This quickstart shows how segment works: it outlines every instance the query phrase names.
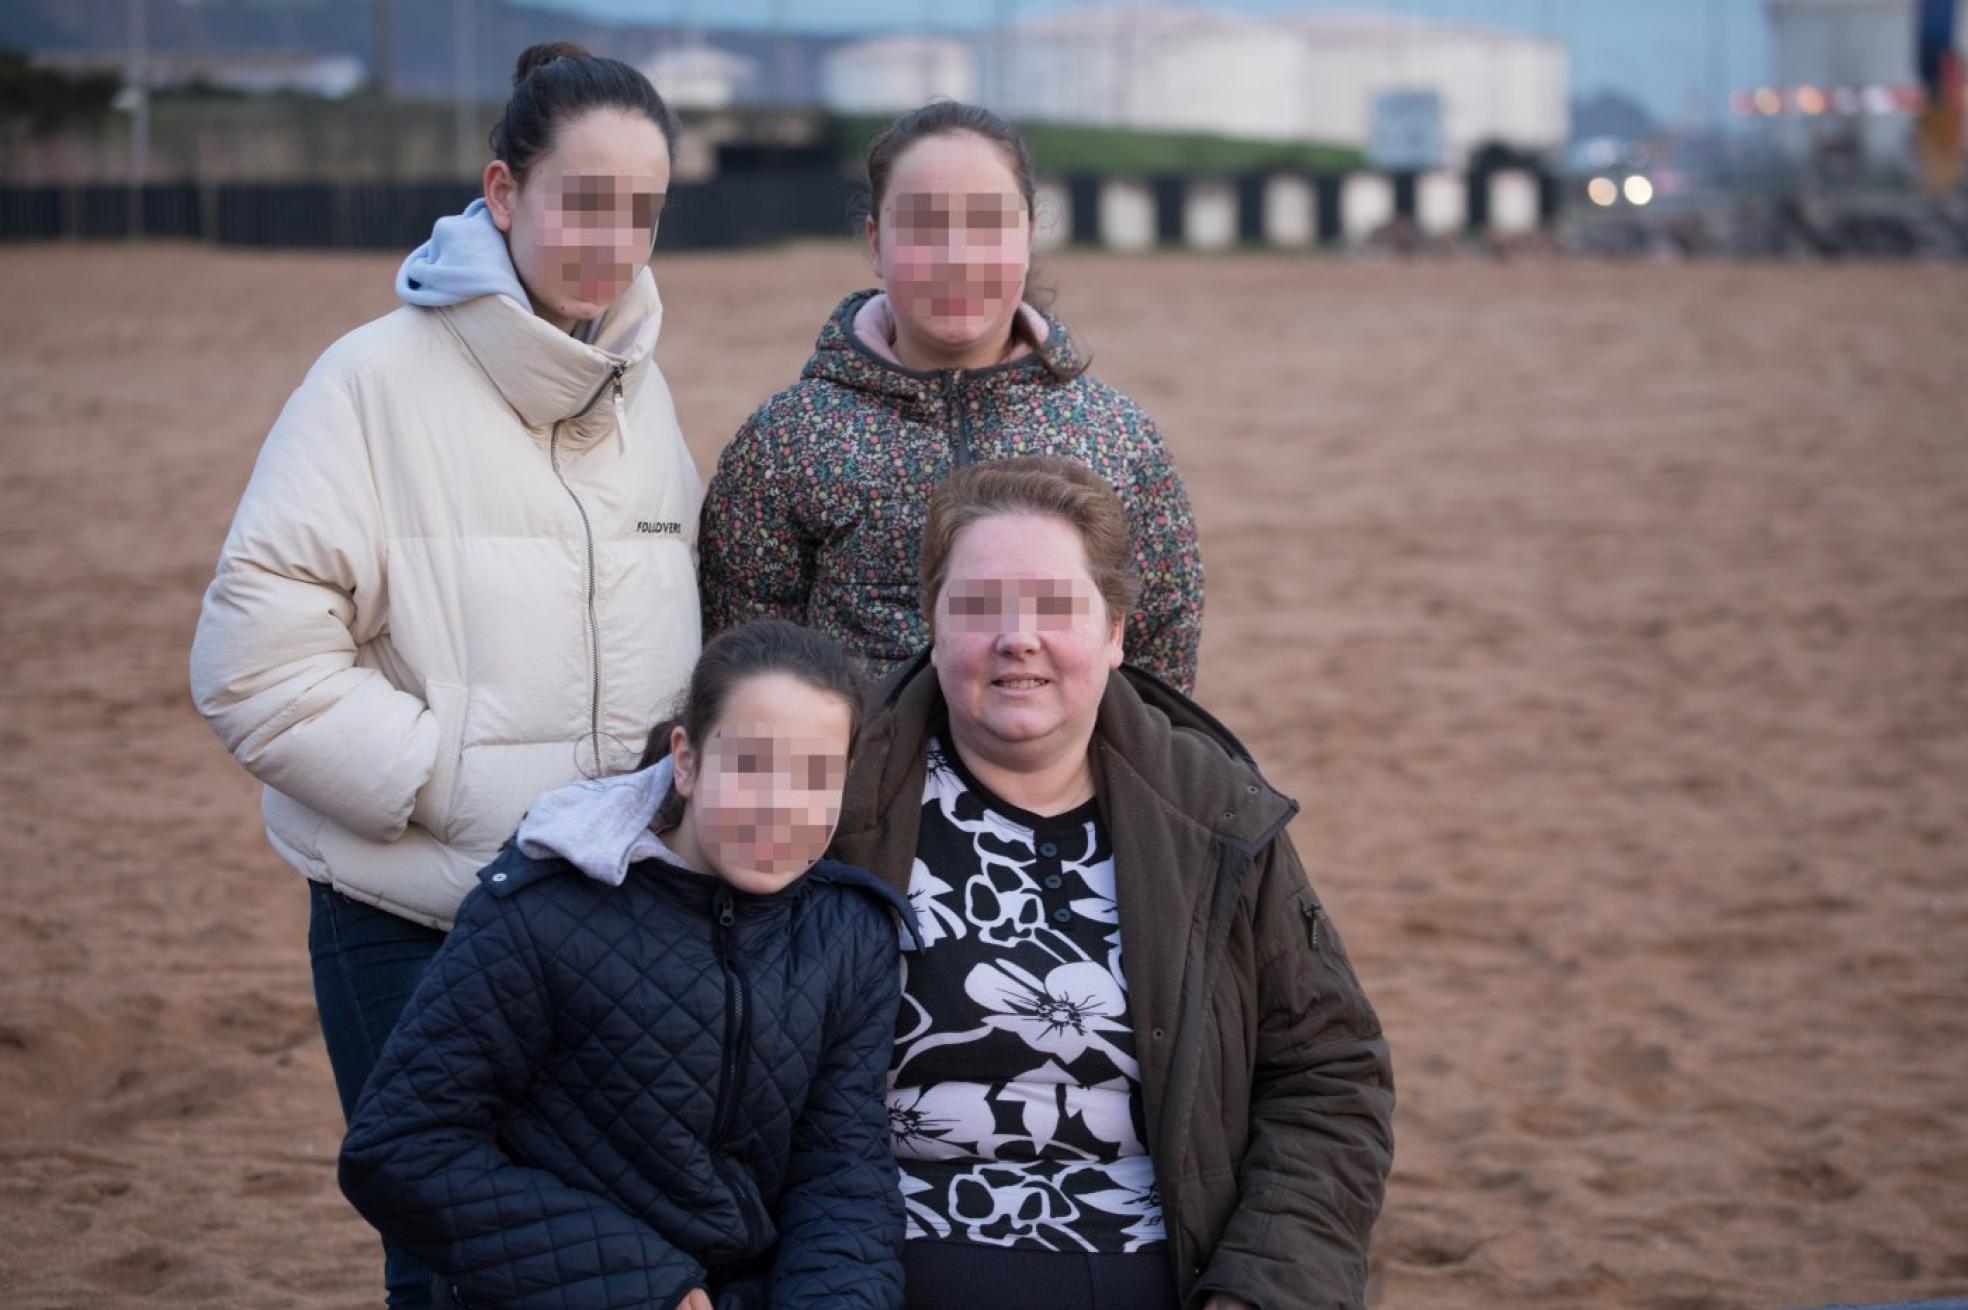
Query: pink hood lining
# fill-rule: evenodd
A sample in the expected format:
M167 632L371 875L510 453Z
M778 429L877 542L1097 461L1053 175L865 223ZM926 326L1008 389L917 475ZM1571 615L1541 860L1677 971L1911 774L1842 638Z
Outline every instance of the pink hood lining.
M893 351L897 322L886 292L877 292L856 312L852 326L855 336L877 357L899 368L906 368ZM1026 325L1031 339L1043 343L1050 337L1050 326L1045 317L1029 304L1021 301L1017 313ZM1010 351L1000 363L1010 363L1032 353L1028 340L1014 334Z

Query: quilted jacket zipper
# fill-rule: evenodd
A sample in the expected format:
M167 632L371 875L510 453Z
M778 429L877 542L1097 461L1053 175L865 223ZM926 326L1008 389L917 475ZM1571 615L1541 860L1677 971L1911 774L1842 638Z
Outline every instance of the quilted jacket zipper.
M714 936L715 948L724 973L726 996L726 1024L723 1065L720 1076L717 1106L711 1138L712 1145L720 1144L730 1131L741 1096L741 1081L748 1030L745 1020L746 992L745 979L734 958L735 904L729 890L719 890L716 898Z
M960 368L950 371L945 386L945 397L954 421L952 432L954 468L963 468L974 460L970 445L968 420L965 408L961 402L961 388L965 370Z
M597 594L598 584L595 542L592 524L584 503L568 482L561 469L558 458L558 443L562 423L585 416L613 386L619 400L624 367L618 364L611 367L610 375L595 391L581 409L568 419L554 422L550 438L550 464L556 477L573 502L583 526L586 567L586 611L590 641L590 694L589 735L593 758L594 777L607 771L601 754L600 723L602 715L601 698Z

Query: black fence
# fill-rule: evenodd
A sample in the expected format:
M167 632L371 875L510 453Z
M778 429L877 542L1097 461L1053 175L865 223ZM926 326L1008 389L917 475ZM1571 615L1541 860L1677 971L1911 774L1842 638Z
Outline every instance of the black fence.
M0 241L155 238L206 240L234 246L409 250L426 239L436 218L461 211L480 192L476 182L405 182L166 183L133 189L122 185L0 186ZM672 185L657 234L658 249L697 249L754 245L793 237L846 235L853 184L831 173L733 173L702 183Z
M405 251L424 241L437 217L458 212L480 191L473 182L152 183L136 190L120 185L0 187L0 241L154 238L206 240L226 245ZM829 167L730 169L705 182L672 184L659 229L658 249L679 250L756 246L790 238L843 236L858 232L858 186ZM1158 239L1166 245L1182 243L1187 176L1169 175L1150 178ZM1076 244L1099 244L1099 178L1078 174L1065 179L1071 209L1070 238ZM1240 239L1255 244L1263 240L1264 173L1235 178ZM1322 240L1338 241L1342 176L1310 175ZM1478 231L1488 223L1488 171L1467 174L1469 227ZM1553 179L1540 175L1540 220L1549 224L1561 199ZM1411 176L1396 176L1396 213L1413 217L1416 184Z

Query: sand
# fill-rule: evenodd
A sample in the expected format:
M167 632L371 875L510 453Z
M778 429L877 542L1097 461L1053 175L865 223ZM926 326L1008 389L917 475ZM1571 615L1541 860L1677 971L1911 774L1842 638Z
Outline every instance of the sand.
M1193 490L1211 579L1200 692L1304 807L1293 832L1390 1030L1400 1090L1398 1161L1375 1251L1374 1300L1383 1307L1776 1307L1968 1292L1968 270L1959 267L1354 263L1275 257L1064 257L1046 271L1098 370L1157 416ZM0 248L0 422L7 465L0 495L0 870L0 1302L9 1307L378 1305L378 1248L333 1184L340 1119L311 1004L304 885L263 843L251 784L190 710L184 665L200 594L259 442L287 393L330 339L390 306L391 258L96 247ZM867 271L844 247L663 259L669 321L660 356L702 467L761 397L793 377L826 310Z

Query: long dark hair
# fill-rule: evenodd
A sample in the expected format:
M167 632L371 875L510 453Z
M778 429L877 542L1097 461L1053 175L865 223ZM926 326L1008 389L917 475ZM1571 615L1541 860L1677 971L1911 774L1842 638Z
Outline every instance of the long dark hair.
M895 161L913 144L929 137L966 133L980 137L998 149L1020 192L1030 225L1036 226L1034 169L1030 149L1020 133L1008 120L982 106L940 98L901 115L876 134L865 151L865 165L868 190L868 216L877 223ZM1012 334L1023 337L1054 378L1063 381L1078 377L1089 365L1085 360L1069 366L1058 361L1031 334L1021 315L1013 319ZM1040 300L1050 298L1033 287L1032 272L1027 272L1025 301L1043 309Z
M568 120L595 109L614 108L644 115L662 131L672 159L675 155L679 130L676 118L650 81L640 71L618 60L593 55L583 47L568 41L532 45L518 57L512 93L501 117L490 133L489 142L494 158L504 161L521 184L533 162L552 149L556 132Z
M848 707L850 752L860 724L862 709L862 681L858 667L841 645L828 636L780 619L761 619L720 634L703 649L677 713L653 729L637 769L648 768L669 755L672 730L681 725L693 747L701 751L709 733L716 727L733 688L750 677L776 673L794 678L814 689L840 698ZM675 826L684 817L685 801L672 784L651 825L660 832Z

